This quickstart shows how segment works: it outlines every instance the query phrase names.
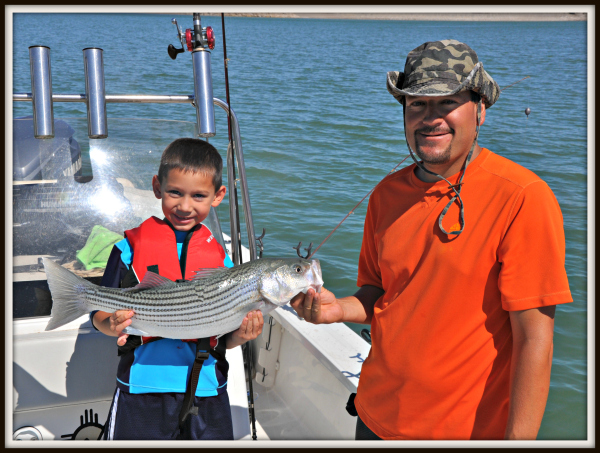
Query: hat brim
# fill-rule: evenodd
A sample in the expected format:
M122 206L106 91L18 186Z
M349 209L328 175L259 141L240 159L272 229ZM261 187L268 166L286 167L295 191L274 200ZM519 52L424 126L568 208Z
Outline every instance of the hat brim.
M471 90L481 95L483 101L487 109L491 107L497 99L500 91L498 86L484 69L482 63L478 62L462 83L446 79L433 78L423 82L401 89L397 87L399 80L404 78L404 74L397 71L391 71L387 73L387 90L402 104L404 96L449 96L465 90ZM481 85L488 85L489 89L481 89ZM487 96L486 91L492 92L492 96ZM476 81L481 76L484 80Z

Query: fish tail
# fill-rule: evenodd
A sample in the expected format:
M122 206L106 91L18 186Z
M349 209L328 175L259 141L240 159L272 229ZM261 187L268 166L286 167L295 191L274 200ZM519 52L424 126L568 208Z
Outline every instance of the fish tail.
M75 320L89 311L87 307L81 291L83 287L94 285L49 259L43 257L43 262L52 298L51 318L45 329L46 331L54 329Z

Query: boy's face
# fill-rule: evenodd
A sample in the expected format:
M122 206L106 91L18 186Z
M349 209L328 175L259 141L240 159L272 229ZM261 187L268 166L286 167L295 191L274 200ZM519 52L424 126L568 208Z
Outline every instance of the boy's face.
M211 206L215 207L219 205L226 193L226 186L221 186L216 192L211 176L204 173L183 172L179 169L171 169L161 183L156 175L153 177L152 184L154 193L157 198L162 200L162 209L165 216L177 231L188 231L208 217Z

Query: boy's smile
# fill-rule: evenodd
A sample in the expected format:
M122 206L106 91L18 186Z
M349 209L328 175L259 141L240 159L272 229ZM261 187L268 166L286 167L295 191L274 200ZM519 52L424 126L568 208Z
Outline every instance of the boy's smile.
M214 185L212 175L205 172L185 172L179 169L171 169L161 183L155 175L152 181L153 190L156 197L162 200L162 210L166 218L177 231L188 231L207 218L211 207L217 207L225 196L226 188L222 186L216 191Z

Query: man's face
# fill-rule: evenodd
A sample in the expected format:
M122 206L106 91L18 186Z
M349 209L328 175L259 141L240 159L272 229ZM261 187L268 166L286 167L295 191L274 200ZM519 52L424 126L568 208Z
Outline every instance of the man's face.
M474 141L476 132L477 104L471 101L470 91L463 91L454 95L448 96L406 96L405 118L406 136L410 146L424 163L433 168L442 166L447 168L456 163L462 164ZM482 106L481 124L483 124L486 109Z

